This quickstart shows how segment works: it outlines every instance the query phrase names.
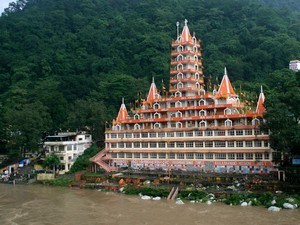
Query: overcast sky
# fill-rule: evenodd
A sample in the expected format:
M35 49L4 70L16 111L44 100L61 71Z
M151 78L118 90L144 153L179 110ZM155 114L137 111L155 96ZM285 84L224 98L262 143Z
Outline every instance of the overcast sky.
M12 0L0 0L0 12L1 14L4 10L4 8L7 8L9 3L14 1Z

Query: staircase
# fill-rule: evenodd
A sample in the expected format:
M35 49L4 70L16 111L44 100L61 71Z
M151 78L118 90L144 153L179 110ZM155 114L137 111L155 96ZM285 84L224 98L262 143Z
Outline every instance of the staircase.
M167 200L175 200L178 194L179 190L179 189L177 186L176 188L174 187L173 186L167 198Z
M106 155L108 151L107 149L104 149L101 151L89 160L91 161L98 165L102 168L107 172L110 172L117 171L117 167L113 167L106 163L105 160L107 160L110 158Z

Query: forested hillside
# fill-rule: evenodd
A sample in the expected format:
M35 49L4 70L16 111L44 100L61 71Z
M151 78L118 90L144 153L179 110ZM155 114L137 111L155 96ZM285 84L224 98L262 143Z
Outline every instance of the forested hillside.
M0 134L1 140L0 153L7 150L36 149L44 134L60 130L90 128L96 139L101 139L106 120L111 121L116 115L123 96L127 105L138 97L144 98L153 76L160 87L162 78L168 84L171 40L176 36L176 22L188 19L191 32L196 31L196 36L202 40L204 71L206 77L221 78L223 69L227 67L230 79L238 84L243 83L244 87L250 91L257 90L268 75L275 70L288 67L289 60L300 58L300 12L291 8L292 3L299 8L299 1L291 1L284 7L266 0L101 0L21 0L7 8L0 18Z

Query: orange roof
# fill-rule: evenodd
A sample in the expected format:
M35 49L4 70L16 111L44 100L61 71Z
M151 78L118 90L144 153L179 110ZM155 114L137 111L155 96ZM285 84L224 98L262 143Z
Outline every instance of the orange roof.
M128 113L126 107L124 103L124 99L123 97L122 102L121 107L120 107L118 115L116 119L116 121L117 123L122 121L126 119L128 115Z
M265 97L263 91L263 90L261 85L261 90L257 104L256 113L261 114L265 112L266 110L264 106Z
M152 83L149 90L147 98L147 103L151 103L150 104L154 102L154 100L158 98L158 93L157 88L154 82L154 78L153 77Z
M217 91L216 97L221 98L226 98L230 96L237 96L232 86L227 74L227 70L225 66L224 73L224 75L220 85L219 88L218 93Z
M182 31L181 38L180 42L190 42L192 41L192 37L191 35L188 27L187 24L188 21L185 19L185 24Z

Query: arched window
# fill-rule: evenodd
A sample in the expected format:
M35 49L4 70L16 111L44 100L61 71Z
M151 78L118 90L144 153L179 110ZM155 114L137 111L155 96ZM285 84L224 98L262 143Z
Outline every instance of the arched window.
M194 59L197 63L198 61L198 56L196 55L195 54Z
M178 89L183 88L183 83L181 82L180 81L177 85L177 87Z
M202 110L199 112L199 116L206 116L206 110Z
M252 120L252 125L257 126L260 124L260 120L256 118Z
M183 65L182 64L178 64L177 66L177 70L183 70Z
M199 123L199 127L207 127L207 122L203 120Z
M182 97L182 93L179 91L178 90L175 94L175 97Z
M226 108L224 111L224 115L231 115L231 109L230 108Z
M232 127L232 121L229 119L228 118L225 122L225 126L230 127Z
M182 123L180 122L176 122L176 128L182 128Z
M138 124L135 124L134 126L134 130L138 130L142 127Z
M177 61L182 61L183 59L183 55L179 54L177 57Z
M175 103L175 107L182 107L182 102L178 101L176 102Z
M135 114L134 117L134 119L140 119L140 115L139 114Z
M194 52L198 52L198 50L197 46L193 46L193 50Z
M181 45L177 47L177 51L180 52L184 51L183 50L183 45L182 47Z
M199 79L200 78L199 73L195 73L195 79Z
M192 39L193 43L196 43L196 37L193 37Z
M117 124L115 127L115 130L121 130L121 125Z
M197 81L196 83L196 88L199 89L200 89L200 85Z
M182 73L178 73L177 75L177 79L183 79L183 75L184 76Z
M182 112L178 111L176 113L176 117L182 117Z
M155 114L154 112L154 118L161 118L161 114L156 112Z
M200 99L199 102L199 106L204 105L206 105L206 103L204 99Z
M154 126L155 129L161 128L161 124L159 123L155 123Z
M159 109L160 108L160 104L159 103L155 103L153 106L154 109Z
M195 70L198 70L199 68L199 66L195 64L194 67Z

